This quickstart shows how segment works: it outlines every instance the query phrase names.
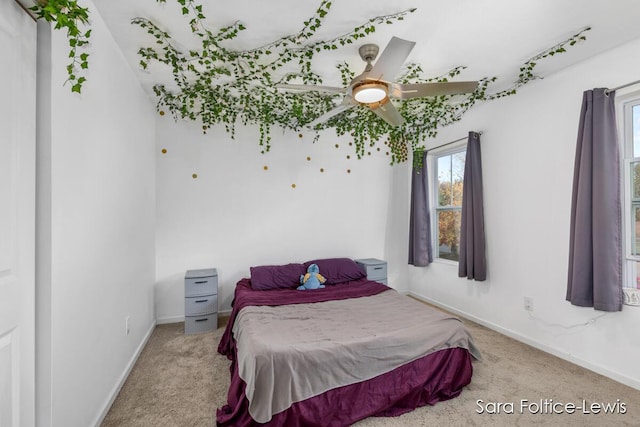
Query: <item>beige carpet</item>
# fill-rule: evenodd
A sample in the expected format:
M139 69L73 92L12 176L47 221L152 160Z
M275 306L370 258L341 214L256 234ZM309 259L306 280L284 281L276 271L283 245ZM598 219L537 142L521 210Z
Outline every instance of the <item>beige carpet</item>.
M418 426L640 426L640 392L513 340L474 323L465 321L484 357L484 362L474 362L474 373L472 381L456 399L421 408L397 418L368 418L354 425L359 427ZM215 409L226 403L226 392L229 382L229 361L216 351L223 328L211 333L187 336L183 334L183 323L158 325L102 425L106 427L115 426L157 427L162 426L215 426ZM521 414L520 401L538 402L545 399L548 405L555 403L582 405L584 399L588 405L595 403L617 404L618 414L585 414L579 409L574 414L530 413L526 410ZM482 400L486 409L488 402L513 402L513 414L479 414L477 400Z

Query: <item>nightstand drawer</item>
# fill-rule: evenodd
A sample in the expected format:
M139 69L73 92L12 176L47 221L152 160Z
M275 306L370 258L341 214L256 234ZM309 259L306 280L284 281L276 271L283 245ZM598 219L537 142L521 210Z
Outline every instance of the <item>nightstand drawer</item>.
M185 276L185 296L190 297L206 295L217 294L218 277L216 269L205 269L203 270L189 270Z
M217 330L217 313L212 314L197 316L185 316L185 334L193 334L200 333Z
M387 263L382 263L380 264L370 264L364 265L368 280L376 281L380 279L387 279Z
M218 309L217 299L217 295L206 295L208 296L190 297L185 297L185 316L189 316L205 314L217 313Z

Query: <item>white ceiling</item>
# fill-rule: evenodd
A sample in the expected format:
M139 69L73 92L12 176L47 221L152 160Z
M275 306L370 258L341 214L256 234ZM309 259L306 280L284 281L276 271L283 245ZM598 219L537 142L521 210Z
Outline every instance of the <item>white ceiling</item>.
M520 64L534 55L564 40L586 27L593 28L586 33L587 41L539 65L538 73L544 76L636 38L640 37L640 1L636 0L403 0L334 0L331 9L318 35L323 38L332 37L349 31L369 18L413 8L418 9L402 21L379 27L362 42L378 43L382 50L392 35L418 42L407 61L420 63L427 76L438 76L457 66L467 66L458 79L469 80L495 76L499 78L497 88L505 88L516 78ZM153 0L93 0L125 56L148 91L156 83L169 83L172 75L160 66L153 67L149 73L139 69L138 47L153 45L144 31L130 22L133 17L146 17L172 34L181 46L195 46L193 38L175 0L160 4ZM301 28L303 21L313 15L321 1L279 0L243 0L223 1L201 0L208 23L214 29L240 20L247 28L229 46L244 49L263 45L267 42L295 32ZM357 54L357 46L349 45L340 49L315 56L315 70L324 77L324 84L340 85L339 74L334 66L347 60L353 72L360 73L365 66ZM617 83L603 80L602 85Z

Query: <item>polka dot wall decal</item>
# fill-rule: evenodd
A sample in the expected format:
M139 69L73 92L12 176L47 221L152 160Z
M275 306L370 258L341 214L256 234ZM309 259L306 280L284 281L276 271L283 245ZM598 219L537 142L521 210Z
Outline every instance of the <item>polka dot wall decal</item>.
M366 153L370 156L371 154L370 150L369 152Z
M197 179L198 177L199 176L195 173L191 175L193 176L192 177L193 179Z
M264 171L268 170L268 166L266 164L264 167L263 165L263 170L266 170Z
M350 155L347 155L346 158L349 159L350 159Z
M351 170L349 169L347 169L347 173L351 173Z
M309 156L307 156L306 159L307 161L311 161L311 157Z
M164 155L165 153L166 155L167 151L166 149L162 149L161 151Z
M294 189L296 188L296 184L294 183L290 186Z
M320 168L320 171L321 173L324 172L324 168Z
M303 138L303 134L301 133L299 133L298 137L301 138Z
M339 144L335 144L335 148L339 148Z
M380 152L381 151L380 147L377 147L377 151Z
M165 114L166 113L162 110L160 110L159 113L160 116L164 116Z

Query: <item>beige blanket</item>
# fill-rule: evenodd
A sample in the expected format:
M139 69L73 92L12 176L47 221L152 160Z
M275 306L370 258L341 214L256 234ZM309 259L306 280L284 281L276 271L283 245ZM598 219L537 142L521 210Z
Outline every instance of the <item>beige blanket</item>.
M245 382L250 415L258 422L264 423L296 402L318 395L331 389L370 379L438 350L456 347L468 349L474 357L480 358L469 334L459 319L431 308L408 297L400 295L393 289L374 296L344 300L277 306L251 306L241 310L233 326L233 332L237 345L239 375Z

